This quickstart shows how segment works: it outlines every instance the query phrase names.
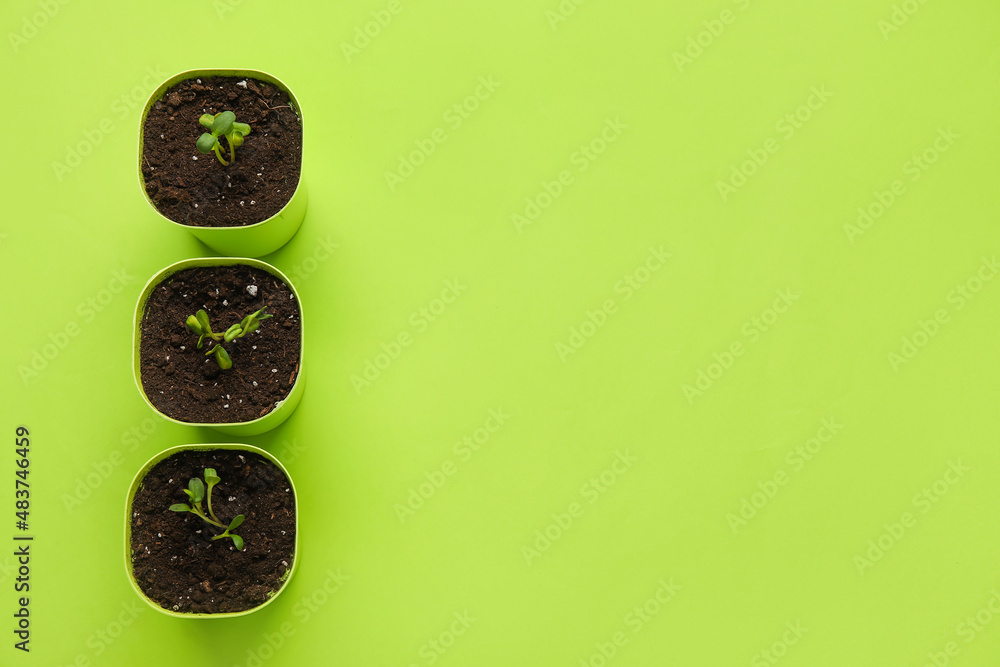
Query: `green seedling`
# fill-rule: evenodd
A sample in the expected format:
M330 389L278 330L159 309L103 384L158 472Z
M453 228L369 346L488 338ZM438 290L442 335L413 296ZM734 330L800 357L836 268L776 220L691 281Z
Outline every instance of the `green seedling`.
M199 310L195 315L187 316L186 325L190 331L198 335L197 348L201 349L206 338L216 343L206 352L206 356L214 356L217 363L222 371L232 367L232 362L230 356L222 346L222 342L229 343L258 329L261 321L274 316L264 312L267 306L245 317L238 323L232 325L223 333L217 333L212 331L208 315L205 310Z
M243 144L243 138L251 132L251 128L248 124L236 122L236 115L231 111L225 111L214 115L206 113L201 116L199 120L200 124L209 129L211 133L203 133L197 141L197 149L204 154L214 152L219 161L226 167L229 163L223 157L222 148L219 138L225 136L229 145L229 152L230 162L235 162L236 154L236 148Z
M189 482L188 488L182 489L188 497L191 504L180 503L171 505L169 509L176 512L190 512L212 525L224 529L224 532L211 538L213 541L228 537L232 539L235 546L238 550L243 550L244 544L242 537L231 532L241 525L245 519L244 515L238 515L227 525L219 520L212 508L212 488L221 481L214 469L206 468L204 472L205 481L208 490L199 478L192 478ZM202 507L202 500L207 500L208 515L206 515Z

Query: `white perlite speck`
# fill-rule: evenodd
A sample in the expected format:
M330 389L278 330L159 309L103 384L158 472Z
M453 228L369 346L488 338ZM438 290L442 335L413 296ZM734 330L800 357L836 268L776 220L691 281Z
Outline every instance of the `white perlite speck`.
M247 84L246 80L243 80L238 82L237 81L236 85L241 87L245 89L246 87L247 89Z
M258 290L258 289L256 285L248 285L246 289L249 294L253 297L257 296Z
M223 305L226 306L228 306L228 300L223 299Z

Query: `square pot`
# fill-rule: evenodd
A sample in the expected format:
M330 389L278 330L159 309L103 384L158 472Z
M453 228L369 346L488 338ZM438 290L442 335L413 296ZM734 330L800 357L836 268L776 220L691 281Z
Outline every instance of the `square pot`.
M308 197L301 173L293 195L281 210L263 221L248 225L233 227L206 227L186 225L169 218L156 207L147 193L142 167L144 147L144 129L148 113L155 103L161 100L169 89L181 81L206 77L219 76L256 79L273 85L288 94L289 102L303 123L301 106L288 86L272 75L258 70L240 69L197 69L182 72L168 79L153 91L142 110L138 132L138 171L139 189L151 209L162 219L191 233L217 253L232 256L258 257L275 251L290 240L300 227L306 210ZM302 124L303 148L304 152L305 129ZM215 160L214 156L208 155L206 159ZM193 144L192 151L197 152Z
M125 569L131 585L138 595L149 605L161 613L178 618L229 618L247 615L261 609L269 604L286 588L298 564L299 540L299 530L298 521L299 511L297 497L291 476L278 459L262 449L247 444L191 444L172 447L163 451L149 459L136 474L128 490L125 511L124 542ZM231 450L256 454L268 461L284 474L295 510L295 535L291 562L279 580L279 587L267 596L265 601L249 609L233 612L204 613L200 612L181 612L163 607L145 593L135 576L133 567L132 536L133 502L147 475L154 466L178 453L190 451L195 452L210 452ZM185 487L187 480L175 480L178 484L178 489ZM170 499L164 498L164 511L169 512L167 503ZM221 548L225 549L226 540L219 542ZM252 548L248 543L244 548Z
M168 421L189 426L202 426L235 435L257 435L271 430L287 419L297 407L305 388L304 339L305 328L304 309L299 295L291 281L276 268L262 261L249 258L228 257L224 258L197 258L180 261L164 268L151 278L140 293L134 313L133 328L133 377L140 394L153 411ZM140 348L142 333L142 324L147 302L156 287L176 273L189 268L235 266L247 266L262 270L272 275L287 285L297 304L299 314L300 330L298 368L292 386L285 398L279 401L267 414L251 420L231 422L196 422L182 421L165 414L156 407L147 395L142 380ZM197 339L196 334L191 334L190 345L194 346ZM269 320L265 320L262 326L267 326Z

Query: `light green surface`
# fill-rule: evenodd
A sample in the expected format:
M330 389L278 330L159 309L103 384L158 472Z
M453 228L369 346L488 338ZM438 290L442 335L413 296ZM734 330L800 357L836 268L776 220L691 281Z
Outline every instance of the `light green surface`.
M11 0L0 8L4 143L0 180L0 264L4 277L3 428L9 437L20 422L32 428L32 653L12 649L14 556L0 556L0 612L7 620L0 665L179 665L228 647L220 665L306 665L600 665L618 637L610 665L771 665L761 651L784 653L779 665L924 665L933 657L961 667L996 665L1000 624L988 607L1000 583L998 412L1000 285L986 263L998 254L997 156L1000 152L1000 6L986 0L902 2L892 31L894 0L582 3L562 22L552 23L558 0L483 5L465 2L266 3L261 0L149 3ZM129 369L131 311L144 280L168 263L207 252L194 238L156 219L136 189L136 117L151 88L178 70L212 66L262 68L289 84L310 114L303 174L312 192L299 235L267 260L290 275L309 310L310 385L296 414L276 431L247 440L276 454L294 475L301 499L301 565L287 592L259 614L216 622L180 622L142 609L121 570L121 509L131 476L150 455L168 446L228 438L155 420L137 393ZM402 183L385 176L420 144L436 148ZM403 522L396 506L440 474L446 480ZM724 198L718 186L752 154L765 163ZM355 54L343 51L374 13L388 23ZM8 33L23 30L49 4L57 10L31 38L12 45ZM475 452L462 441L490 422L491 409L505 421ZM893 203L860 234L848 227L880 198ZM97 145L67 172L52 167L89 140ZM545 207L530 225L513 222L528 197ZM0 497L7 513L0 540L14 532L13 492ZM744 498L763 506L744 525L733 522ZM688 65L675 58L708 30L701 52ZM525 553L545 530L559 536L537 557ZM13 452L0 458L3 488L13 489ZM879 540L889 549L869 568L855 559L865 556ZM18 369L47 350L37 375L23 381ZM603 135L615 139L591 159L580 150ZM808 460L796 452L815 436L829 440ZM904 353L904 338L923 344L906 364L889 356ZM481 98L465 119L452 108L478 92ZM658 613L641 620L632 609L651 600ZM357 391L368 362L385 366ZM574 327L594 334L569 352ZM925 151L936 161L923 171L913 160ZM395 359L377 356L403 337Z

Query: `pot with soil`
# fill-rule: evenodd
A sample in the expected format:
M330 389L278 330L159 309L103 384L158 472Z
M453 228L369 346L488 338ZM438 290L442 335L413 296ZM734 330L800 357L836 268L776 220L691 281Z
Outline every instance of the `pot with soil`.
M305 387L303 372L304 329L302 307L299 296L291 282L278 269L262 261L248 258L197 258L171 264L151 278L139 296L134 316L133 349L133 375L138 390L152 409L165 418L179 424L203 426L238 435L256 435L272 429L288 418L298 405Z
M238 69L205 69L185 71L168 79L153 92L142 111L139 130L138 171L140 189L151 208L170 223L185 228L219 254L256 257L273 252L290 240L301 224L307 205L307 193L301 178L303 129L300 104L287 86L266 72Z
M186 618L221 618L243 615L266 606L284 589L298 562L297 496L289 474L276 458L260 448L241 444L200 444L173 447L151 458L135 476L127 496L125 524L125 563L129 580L139 596L156 609L171 616Z

